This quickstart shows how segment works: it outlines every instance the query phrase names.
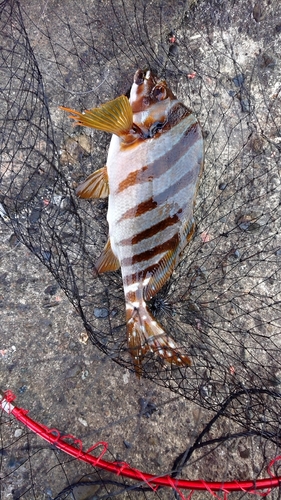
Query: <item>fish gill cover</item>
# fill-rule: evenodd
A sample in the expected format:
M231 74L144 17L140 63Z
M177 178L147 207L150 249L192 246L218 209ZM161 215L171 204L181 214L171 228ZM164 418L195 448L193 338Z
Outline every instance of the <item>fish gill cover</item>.
M119 364L133 370L132 362L127 350L124 297L120 272L115 272L93 277L93 265L107 240L106 200L85 201L75 197L75 187L94 170L104 166L110 137L105 133L74 127L58 106L66 106L81 110L94 107L129 91L136 68L149 68L167 80L175 95L194 111L202 126L205 143L205 165L194 213L197 230L182 259L169 281L149 305L154 315L192 359L192 366L184 368L164 365L157 357L147 357L143 363L143 376L211 410L220 411L251 431L278 442L280 429L281 343L280 323L281 315L280 272L281 262L280 217L280 150L281 146L280 93L281 10L278 2L262 2L205 0L176 2L90 1L42 2L3 0L0 6L1 24L1 143L0 190L1 216L18 237L49 269L78 311L93 343Z

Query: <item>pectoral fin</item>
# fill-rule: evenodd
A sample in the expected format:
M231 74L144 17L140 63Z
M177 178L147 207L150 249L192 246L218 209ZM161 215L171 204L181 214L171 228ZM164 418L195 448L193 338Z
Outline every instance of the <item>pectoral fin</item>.
M133 125L133 114L131 106L127 97L123 95L98 107L90 110L86 110L82 113L70 108L62 107L59 108L70 113L69 117L75 121L75 125L85 126L90 127L123 137L125 135L130 133Z
M113 253L111 247L110 240L109 238L102 252L95 265L95 268L98 274L105 272L111 271L115 271L119 269L120 265L119 261Z
M97 198L104 198L108 197L109 193L108 179L107 172L107 168L106 166L94 172L87 177L85 181L78 185L76 189L76 193L78 197L86 199Z

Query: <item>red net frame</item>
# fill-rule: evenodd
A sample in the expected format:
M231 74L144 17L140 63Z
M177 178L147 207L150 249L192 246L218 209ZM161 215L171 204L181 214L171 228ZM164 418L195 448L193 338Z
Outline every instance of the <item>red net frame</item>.
M84 452L82 441L71 434L63 435L55 428L50 428L34 420L28 416L28 410L14 406L13 401L17 398L9 389L3 394L1 394L0 405L1 409L21 423L33 432L55 447L71 456L92 466L100 468L117 475L137 481L143 482L156 492L159 487L169 487L176 491L182 500L189 499L194 491L202 491L209 492L213 497L220 498L216 493L222 493L225 500L230 492L241 491L257 495L261 497L266 497L273 489L281 486L281 476L275 476L272 470L273 465L281 459L281 455L272 459L268 465L267 470L269 477L262 479L243 481L236 480L227 482L223 481L212 482L201 480L196 480L176 479L168 475L158 476L147 473L135 468L124 462L117 461L113 462L102 459L108 448L108 442L100 441L94 444ZM91 452L100 448L102 446L102 450L97 457L92 455ZM179 490L191 490L187 497ZM71 444L67 440L73 441Z

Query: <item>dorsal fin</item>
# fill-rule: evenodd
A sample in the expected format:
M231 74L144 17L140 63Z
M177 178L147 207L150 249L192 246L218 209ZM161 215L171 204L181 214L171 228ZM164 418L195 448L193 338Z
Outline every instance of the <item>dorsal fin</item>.
M108 197L109 193L108 179L107 172L107 168L106 166L100 169L99 169L88 176L76 189L76 193L78 197L86 199L97 198L104 198Z
M97 108L86 110L82 113L70 108L62 107L59 108L70 113L68 117L75 121L75 125L86 126L114 134L121 137L130 133L133 125L133 114L131 106L127 97L123 95L115 99L104 104Z
M190 242L194 234L196 229L196 225L193 216L182 226L181 233L180 249L179 253L181 253L189 242Z

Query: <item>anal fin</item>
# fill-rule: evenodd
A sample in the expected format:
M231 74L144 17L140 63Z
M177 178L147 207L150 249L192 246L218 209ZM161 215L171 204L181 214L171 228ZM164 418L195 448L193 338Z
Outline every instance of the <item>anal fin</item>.
M113 253L111 247L110 240L109 238L102 252L95 265L95 269L98 274L105 272L118 270L120 266L119 260L117 258Z
M108 179L107 172L107 168L106 166L89 175L76 189L76 193L78 197L86 199L97 198L104 198L108 197L109 193Z
M171 275L175 267L177 262L178 252L178 241L176 241L175 247L168 251L155 267L155 269L152 274L147 285L144 289L144 300L149 301L153 296L157 294L164 285Z

